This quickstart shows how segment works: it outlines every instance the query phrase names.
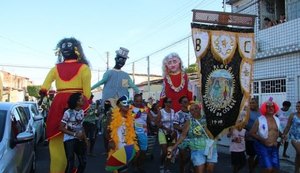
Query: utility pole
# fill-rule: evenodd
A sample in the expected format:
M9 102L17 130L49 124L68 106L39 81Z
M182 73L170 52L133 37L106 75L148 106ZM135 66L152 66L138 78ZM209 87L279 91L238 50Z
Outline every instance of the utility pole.
M190 39L188 39L188 66L186 67L189 67L190 63Z
M147 58L147 67L148 81L147 86L148 84L148 99L150 96L150 59L148 55Z
M106 52L107 56L107 63L106 61L107 66L107 70L109 70L109 52L108 51Z
M135 67L135 62L133 62L132 65L132 72L133 82L135 85L135 69L134 65Z

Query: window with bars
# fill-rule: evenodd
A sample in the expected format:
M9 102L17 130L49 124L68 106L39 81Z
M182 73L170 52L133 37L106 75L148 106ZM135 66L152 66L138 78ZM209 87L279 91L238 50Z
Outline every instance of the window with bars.
M273 93L286 92L286 80L284 79L279 79L275 80L271 80L261 81L261 93Z
M259 93L259 82L253 82L253 93Z

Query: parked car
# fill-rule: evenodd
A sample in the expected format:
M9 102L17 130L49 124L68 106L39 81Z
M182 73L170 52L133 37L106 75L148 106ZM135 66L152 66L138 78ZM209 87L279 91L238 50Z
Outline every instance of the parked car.
M36 145L40 142L44 140L45 136L45 132L44 117L43 117L38 109L38 104L35 102L25 101L27 102L21 102L21 104L24 108L28 119L29 119L29 122L30 126L28 127L32 127L34 128L29 130L32 130L34 133L34 140Z
M24 109L20 104L16 103L0 102L0 173L27 173L31 172L31 173L35 171L35 159L34 140L33 142L34 135L32 131L29 131L28 124L29 120L28 120Z

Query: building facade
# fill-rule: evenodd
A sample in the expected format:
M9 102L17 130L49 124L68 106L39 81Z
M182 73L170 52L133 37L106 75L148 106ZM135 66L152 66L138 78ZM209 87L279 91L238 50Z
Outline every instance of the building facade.
M271 97L281 106L284 100L288 100L292 102L292 109L295 110L295 103L300 100L300 18L300 0L226 0L227 4L231 5L233 13L239 13L256 15L255 33L256 49L256 56L254 61L253 86L252 94L258 99L260 104Z
M0 71L1 96L1 100L0 101L13 102L24 101L25 97L27 93L27 86L32 85L33 85L32 81L28 80L30 79L28 78L16 75L14 75L8 72L4 71Z

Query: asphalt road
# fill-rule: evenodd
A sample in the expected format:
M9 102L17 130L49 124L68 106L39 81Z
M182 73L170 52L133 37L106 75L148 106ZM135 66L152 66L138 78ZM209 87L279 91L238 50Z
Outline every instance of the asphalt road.
M93 156L88 156L87 162L86 173L107 173L105 170L105 163L106 157L102 154L104 150L102 140L102 136L98 136L95 146L95 152L96 156L92 157ZM215 173L228 173L232 172L231 167L230 155L228 149L228 147L218 146L218 162L215 167ZM36 173L45 173L49 172L49 154L47 145L40 144L37 149L37 166ZM159 173L160 151L158 143L154 149L153 156L153 160L149 157L146 159L144 167L146 173ZM281 161L281 173L288 173L293 172L293 166L291 162ZM178 173L178 160L172 166L172 173ZM248 173L247 167L244 167L241 173ZM259 169L258 167L257 171L258 173ZM128 171L131 172L133 171Z

